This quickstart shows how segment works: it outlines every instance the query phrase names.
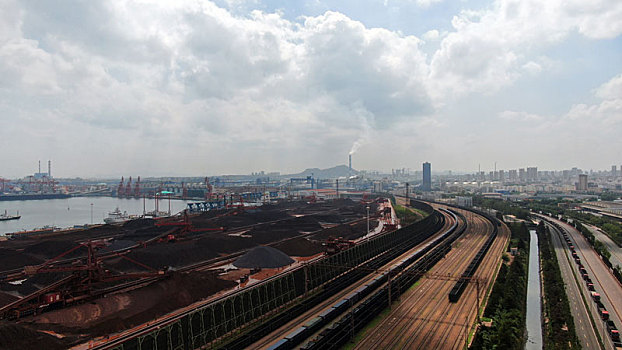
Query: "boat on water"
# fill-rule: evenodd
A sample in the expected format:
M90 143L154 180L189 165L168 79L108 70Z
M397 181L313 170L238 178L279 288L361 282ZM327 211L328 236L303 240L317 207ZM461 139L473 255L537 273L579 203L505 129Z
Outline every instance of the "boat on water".
M4 214L0 214L0 221L17 220L18 220L21 218L21 214L20 216L18 211L16 215L9 215L7 212L7 210L5 210Z
M122 212L121 212L119 208L117 207L114 211L110 212L107 218L104 218L104 222L107 224L118 224L123 223L131 218L126 211Z

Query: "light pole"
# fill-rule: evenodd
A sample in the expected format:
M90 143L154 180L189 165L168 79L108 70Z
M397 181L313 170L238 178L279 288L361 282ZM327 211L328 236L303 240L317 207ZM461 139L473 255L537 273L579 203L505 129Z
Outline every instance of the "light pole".
M90 212L91 216L91 224L93 224L93 203L90 204L91 214Z
M366 206L367 214L367 235L369 235L369 213L370 207L368 206Z

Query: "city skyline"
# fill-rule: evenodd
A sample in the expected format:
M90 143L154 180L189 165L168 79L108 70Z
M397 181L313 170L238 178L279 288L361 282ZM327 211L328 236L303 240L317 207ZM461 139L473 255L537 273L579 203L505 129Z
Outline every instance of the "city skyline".
M610 174L614 176L622 175L622 165L614 165L598 169L586 169L579 167L575 167L564 169L552 169L540 168L537 166L525 166L514 168L497 168L497 163L496 161L490 169L482 168L480 163L478 169L470 171L451 169L430 170L430 175L470 175L477 176L480 174L487 176L493 174L497 177L500 176L500 180L516 178L534 179L541 173L561 173L575 170L582 174ZM397 176L409 176L417 174L424 174L426 165L431 169L432 162L424 162L419 165L419 168L398 167L389 169L357 169L351 165L351 156L350 154L348 164L341 164L331 167L322 169L310 166L291 173L282 172L277 169L255 169L248 173L194 174L175 175L167 174L160 175L146 174L135 174L144 178L155 177L192 177L215 176L235 176L239 175L248 176L266 176L275 175L282 176L290 174L293 175L312 169L317 169L324 170L341 167L347 168L350 173L352 170ZM29 173L10 178L11 177L3 176L7 179L18 179L30 176L48 176L52 168L52 160L43 161L43 168L40 161L38 161L38 167ZM84 178L109 179L126 176L126 174L113 175L104 176L51 176L59 178Z
M511 169L536 165L543 169L599 169L621 164L622 126L622 2L602 0L597 7L580 1L520 1L500 0L457 2L435 0L368 2L318 1L308 4L273 1L77 2L35 2L6 0L1 5L0 30L0 117L1 177L14 178L30 174L37 160L53 159L57 177L107 177L133 173L148 176L178 176L249 173L261 169L291 174L309 167L327 168L346 163L350 152L354 169L418 168L427 159L438 169L470 172L478 166Z

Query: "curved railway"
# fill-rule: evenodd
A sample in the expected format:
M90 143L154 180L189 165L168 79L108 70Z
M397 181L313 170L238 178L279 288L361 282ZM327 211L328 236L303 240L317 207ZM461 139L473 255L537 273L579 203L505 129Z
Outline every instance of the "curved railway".
M292 340L285 340L293 331L296 335L296 343L302 343L304 339L313 335L319 323L327 324L330 320L326 319L329 314L333 320L337 315L333 309L339 308L340 313L344 312L347 308L356 306L362 300L357 300L355 304L349 305L351 297L360 293L367 295L377 289L384 287L386 283L377 283L373 287L369 287L374 281L378 281L380 276L379 273L392 270L400 264L406 259L422 249L424 247L430 246L442 236L459 225L464 224L458 222L458 217L449 212L442 212L445 218L445 223L442 229L411 249L398 256L383 266L371 272L368 276L349 286L292 321L249 346L248 349L263 349L267 348L271 349L292 348L294 345ZM340 299L348 300L348 305L344 306ZM303 337L301 329L306 330ZM371 289L363 291L366 288ZM312 329L309 325L313 325Z
M463 271L494 229L494 224L482 216L468 214L474 218L463 238L459 239L452 250L437 265L433 267L419 285L404 295L398 305L354 347L358 349L380 348L385 349L395 348L458 349L464 347L470 327L475 319L478 302L478 292L473 284L480 283L479 300L491 284L500 262L501 254L510 235L506 227L500 229L500 238L494 241L489 252L483 259L479 269L475 273L473 281L480 281L469 285L464 292L461 303L450 303L447 296L452 288L456 276Z

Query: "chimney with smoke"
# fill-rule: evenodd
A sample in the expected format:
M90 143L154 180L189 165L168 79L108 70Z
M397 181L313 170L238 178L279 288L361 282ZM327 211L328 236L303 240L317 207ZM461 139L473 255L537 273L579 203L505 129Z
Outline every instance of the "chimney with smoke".
M351 174L352 170L352 154L349 154L349 171Z

